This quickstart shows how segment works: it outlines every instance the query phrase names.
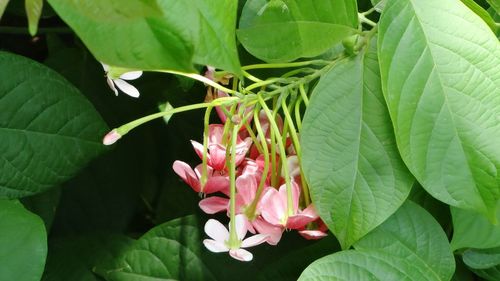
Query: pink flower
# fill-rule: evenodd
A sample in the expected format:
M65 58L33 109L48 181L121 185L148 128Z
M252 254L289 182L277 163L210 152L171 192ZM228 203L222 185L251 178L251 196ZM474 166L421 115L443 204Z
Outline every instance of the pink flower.
M214 214L219 212L226 211L229 209L229 200L230 199L217 196L213 196L200 200L199 205L200 209L206 213L209 214Z
M194 170L186 163L178 160L173 163L173 168L174 172L182 178L188 185L192 187L194 191L198 192L202 192L200 180L202 171L202 164L198 165ZM228 176L219 174L210 167L206 167L208 168L207 175L207 181L203 189L203 193L208 194L218 192L229 194L229 180Z
M308 240L315 240L320 239L327 236L328 234L327 235L328 228L320 218L319 218L312 224L315 225L312 229L308 229L304 228L303 230L299 230L298 233L303 237Z
M220 171L224 171L226 167L226 147L223 143L223 138L224 126L220 124L210 124L209 127L208 152L208 165L215 170ZM252 143L251 138L246 138L245 140L241 140L238 136L236 148L236 167L243 161L248 150ZM195 141L191 141L195 151L202 160L203 158L203 145Z
M117 141L122 137L117 131L118 130L114 129L113 130L107 133L103 139L103 144L106 145L111 145L115 143Z
M312 206L310 206L301 212L298 207L300 192L298 185L292 180L292 213L290 216L288 213L287 192L285 183L279 187L279 191L273 188L268 189L261 199L261 214L264 219L271 224L282 226L289 229L298 229L302 228L309 223L317 219L318 217Z
M211 239L205 239L203 242L206 248L211 251L216 253L223 252L229 252L230 256L241 261L250 261L253 259L253 255L248 251L242 248L246 248L258 245L266 241L268 236L264 234L259 234L251 236L245 239L244 238L247 232L245 225L246 218L242 215L237 215L235 218L236 232L238 240L236 245L231 245L229 240L230 234L228 230L219 221L212 219L208 220L204 228L206 233Z

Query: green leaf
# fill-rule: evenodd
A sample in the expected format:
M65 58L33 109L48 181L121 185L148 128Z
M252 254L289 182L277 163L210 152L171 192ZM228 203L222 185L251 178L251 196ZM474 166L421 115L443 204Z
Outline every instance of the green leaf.
M117 259L114 267L98 269L98 273L109 281L137 281L135 280L148 281L167 280L171 279L180 280L215 280L212 274L201 260L201 240L198 232L200 228L194 216L190 216L177 219L160 225L152 229L144 235Z
M486 0L490 5L491 7L495 9L497 13L500 13L500 0Z
M467 248L467 247L480 249L491 248L500 246L500 224L495 225L479 214L469 211L456 208L451 208L454 230L453 237L451 243L453 249ZM500 218L500 203L496 213Z
M411 172L428 192L437 199L450 205L480 212L495 220L495 209L500 196L500 148L497 141L500 137L500 123L498 117L500 110L500 44L489 28L480 18L461 3L453 0L403 0L388 2L380 20L379 55L383 89L395 131L396 138L401 155Z
M133 68L139 68L144 70L161 69L172 69L184 71L193 70L191 63L193 52L193 45L182 36L181 26L165 19L156 1L148 1L130 0L124 5L122 0L101 1L97 0L82 1L74 0L50 0L48 1L57 13L78 35L98 60L114 66Z
M21 201L25 208L41 217L44 222L47 233L51 232L50 231L57 207L58 207L61 193L61 188L54 188L49 191L32 196L22 198Z
M341 1L322 0L310 1L282 0L248 0L245 5L242 12L237 33L239 40L248 51L257 58L270 62L279 61L291 61L301 57L313 57L321 54L346 37L353 34L357 25L357 8L356 1L351 0Z
M72 85L59 75L50 69L31 60L12 54L0 52L0 106L1 110L0 115L0 155L0 197L15 198L31 195L45 191L70 178L92 158L100 154L104 150L100 140L108 128L94 108Z
M9 0L0 0L0 19L1 19L4 12L9 2Z
M490 14L473 0L461 0L465 5L475 13L489 26L492 31L496 33L498 29L498 28L494 20Z
M43 0L25 0L25 5L26 13L28 20L28 26L30 35L32 36L36 35L38 27L38 23L41 15L42 14L43 4Z
M95 233L83 236L69 236L60 238L52 239L49 244L49 250L46 267L42 281L96 281L102 280L92 271L97 267L104 267L112 265L115 258L119 257L135 240L123 235L100 233Z
M208 65L235 73L240 74L240 65L236 45L236 38L235 33L236 27L237 1L233 0L181 0L158 1L165 16L169 21L175 22L183 27L183 31L188 41L192 43L194 50L193 62L202 65Z
M376 42L374 39L366 54L340 61L327 73L321 77L320 81L312 93L312 97L304 118L301 138L304 172L309 184L312 198L318 213L339 240L343 249L347 248L385 220L399 208L409 194L413 180L403 163L398 153L389 117L381 90L376 50Z
M38 281L42 275L44 268L47 251L47 237L43 221L37 216L24 209L22 205L17 201L0 200L0 265L0 280L33 281Z
M383 281L410 280L421 281L434 280L438 281L451 280L455 267L454 259L449 245L446 236L438 224L429 213L414 203L408 201L390 218L380 226L357 243L355 245L356 250L342 251L320 259L311 264L302 274L299 280L378 280Z
M500 246L495 248L483 249L470 249L466 250L463 254L463 260L466 265L472 268L477 269L484 269L495 266L500 265Z
M239 74L240 68L236 46L235 31L237 2L233 0L226 0L208 1L204 0L188 1L149 1L131 0L124 4L120 0L106 1L92 0L83 2L76 0L48 0L60 17L70 25L91 51L97 59L114 66L147 70L169 69L194 72L193 63L209 65Z

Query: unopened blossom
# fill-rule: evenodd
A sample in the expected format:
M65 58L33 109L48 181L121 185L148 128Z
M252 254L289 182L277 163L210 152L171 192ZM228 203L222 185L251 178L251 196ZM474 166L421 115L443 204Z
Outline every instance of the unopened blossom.
M244 238L247 232L244 215L235 215L235 229L238 241L229 241L230 233L226 227L218 221L210 218L205 225L204 229L206 233L211 239L205 239L203 242L206 248L211 251L216 253L223 252L229 252L230 256L241 261L250 261L253 259L253 255L248 251L242 248L246 248L258 245L265 242L267 240L268 236L264 234L259 234L251 236L245 239ZM235 243L232 246L230 242Z
M103 139L103 144L106 145L110 145L114 144L117 141L122 137L117 131L118 130L114 129L107 134L105 136Z
M114 91L115 95L118 95L118 89L119 89L126 94L132 97L136 98L140 96L138 89L124 80L134 80L138 78L142 75L143 71L131 71L120 74L117 78L112 72L110 66L102 63L103 68L106 74L108 86Z

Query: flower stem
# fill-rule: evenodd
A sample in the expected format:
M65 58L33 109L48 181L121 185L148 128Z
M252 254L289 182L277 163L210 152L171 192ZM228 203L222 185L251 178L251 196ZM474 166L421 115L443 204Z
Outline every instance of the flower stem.
M232 124L231 145L231 151L229 165L230 187L230 231L229 244L230 248L238 248L240 243L236 233L236 226L235 222L236 210L236 168L235 164L236 160L236 145L238 136L239 126Z
M311 60L309 61L305 61L288 63L284 63L264 64L258 64L243 66L241 70L259 69L278 68L287 68L298 67L317 64L328 64L328 62L323 60Z
M225 92L229 94L241 94L236 91L223 86L209 79L204 76L194 73L187 73L178 71L170 70L157 70L155 71L160 72L172 74L179 75L191 78L197 80L224 92Z
M202 169L202 173L200 181L200 192L203 193L205 184L206 184L208 176L208 151L209 129L209 121L211 112L213 107L209 106L206 110L205 112L204 119L204 125L203 144L203 148Z
M286 154L284 146L282 142L278 141L277 143L280 153L280 158L282 165L283 173L284 175L287 193L287 212L289 216L294 214L293 206L292 189L288 168ZM259 93L258 98L260 106L261 105L269 119L272 130L270 131L274 131L278 139L281 139L280 132L272 113L269 109L261 95Z

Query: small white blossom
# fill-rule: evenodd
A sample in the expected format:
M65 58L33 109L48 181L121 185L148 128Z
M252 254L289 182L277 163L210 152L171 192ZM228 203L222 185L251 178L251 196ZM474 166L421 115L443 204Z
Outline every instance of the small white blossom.
M142 75L143 71L134 71L126 72L122 74L116 78L111 75L110 70L110 66L102 63L107 78L107 82L110 88L114 91L115 95L118 95L118 92L117 88L126 94L132 97L137 98L140 94L138 90L133 86L124 80L134 80L138 78Z

